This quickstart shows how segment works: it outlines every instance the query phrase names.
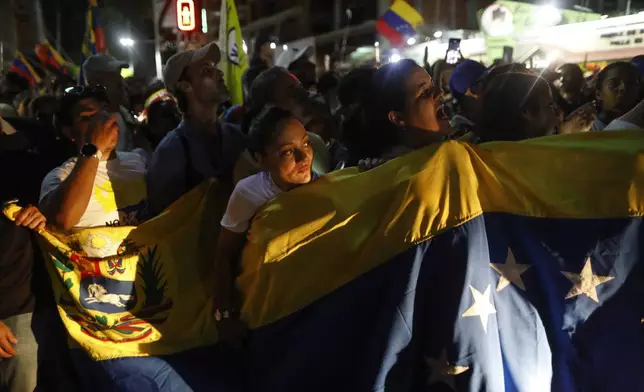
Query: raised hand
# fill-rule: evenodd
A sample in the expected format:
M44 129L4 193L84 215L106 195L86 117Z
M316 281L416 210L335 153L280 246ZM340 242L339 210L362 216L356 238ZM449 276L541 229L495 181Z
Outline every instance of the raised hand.
M86 136L86 142L96 145L99 151L104 154L111 151L115 148L118 141L119 131L117 119L116 115L109 115L106 113L98 112L90 121Z

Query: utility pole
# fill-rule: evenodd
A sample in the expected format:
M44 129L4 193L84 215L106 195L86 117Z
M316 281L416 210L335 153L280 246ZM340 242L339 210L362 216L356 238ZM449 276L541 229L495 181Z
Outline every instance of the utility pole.
M24 52L32 51L36 43L42 43L44 39L44 28L40 4L38 0L11 0L11 15L13 19L13 23L15 38L15 48Z
M60 1L62 0L57 0L56 13L56 48L60 53L62 49L61 38L61 18Z

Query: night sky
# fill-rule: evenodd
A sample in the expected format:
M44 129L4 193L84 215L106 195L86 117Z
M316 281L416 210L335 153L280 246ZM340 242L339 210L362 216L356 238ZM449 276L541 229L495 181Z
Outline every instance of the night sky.
M132 37L136 40L149 39L153 37L151 21L146 19L148 10L151 6L151 0L99 0L99 4L102 4L101 15L109 53L121 60L128 61L128 52L119 45L119 38L127 35L128 20L132 30ZM53 41L56 36L56 17L58 6L61 11L61 41L64 52L76 62L80 62L82 40L85 29L87 4L87 0L49 0L41 2L44 20L49 38ZM154 70L153 66L141 61L144 59L151 59L153 54L153 44L142 44L137 46L133 52L133 61L143 70Z
M101 18L104 22L105 35L110 54L124 61L128 61L128 52L119 45L119 38L127 34L128 19L132 28L132 36L135 40L148 39L152 38L152 23L150 19L146 19L153 0L99 0L99 4L102 4ZM85 29L85 14L87 7L87 0L41 0L48 37L53 41L56 36L56 17L57 9L61 9L61 40L64 51L76 62L80 61L81 42ZM152 74L154 67L152 63L153 55L153 44L139 44L132 52L133 60L138 71ZM644 0L632 0L632 11L644 10ZM317 1L332 1L330 0L313 0ZM580 1L570 1L574 3L580 3Z

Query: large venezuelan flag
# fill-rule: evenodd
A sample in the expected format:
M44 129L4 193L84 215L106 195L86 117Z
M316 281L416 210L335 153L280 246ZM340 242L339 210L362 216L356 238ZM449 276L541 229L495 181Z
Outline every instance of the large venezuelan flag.
M514 143L494 143L477 146L451 141L407 155L361 175L345 170L283 195L264 208L255 221L243 259L243 272L237 281L244 295L243 313L252 330L248 344L246 375L252 391L583 391L644 390L644 326L644 254L639 248L644 239L644 135L641 131L559 136Z
M376 25L378 32L390 41L393 46L400 46L404 44L406 37L415 36L417 28L424 24L422 16L408 3L404 0L396 0L392 5L378 21Z
M90 229L67 236L49 232L43 234L58 308L70 335L109 376L104 380L88 370L80 374L94 378L92 390L147 391L425 391L644 391L644 338L642 320L644 313L644 255L638 247L644 242L644 133L637 131L564 135L521 142L474 145L452 141L427 147L360 175L354 168L337 172L278 197L257 214L244 252L238 284L242 294L242 314L250 329L242 364L221 356L211 312L212 255L226 198L213 182L202 184L159 216L135 228ZM93 259L83 253L111 241L123 241L119 258Z

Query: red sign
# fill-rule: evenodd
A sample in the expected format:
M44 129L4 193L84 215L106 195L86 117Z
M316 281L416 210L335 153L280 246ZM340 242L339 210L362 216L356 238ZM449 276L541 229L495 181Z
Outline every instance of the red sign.
M176 5L177 23L177 27L180 31L184 31L188 32L194 30L196 26L196 17L194 0L177 0Z

